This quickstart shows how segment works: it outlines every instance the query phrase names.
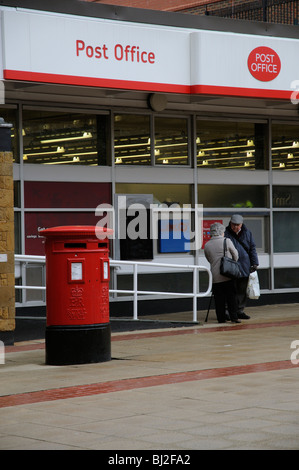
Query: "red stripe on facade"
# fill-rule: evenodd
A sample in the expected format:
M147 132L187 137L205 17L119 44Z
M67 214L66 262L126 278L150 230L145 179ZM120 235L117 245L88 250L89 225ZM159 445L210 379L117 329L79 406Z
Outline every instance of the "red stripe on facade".
M109 88L124 89L137 91L160 92L168 93L209 95L230 96L253 98L264 98L273 99L290 100L292 91L263 89L204 85L190 85L170 84L111 79L66 75L44 73L10 70L5 69L3 73L4 79L9 80L17 80L57 84Z
M191 94L206 94L226 96L236 96L252 98L262 98L277 99L290 100L292 91L278 90L263 89L249 88L234 87L222 86L198 85L191 85Z
M83 86L107 88L128 89L138 91L143 91L162 92L186 94L190 93L190 85L169 84L121 80L90 77L42 73L12 70L4 70L3 75L5 79L29 81L46 83Z

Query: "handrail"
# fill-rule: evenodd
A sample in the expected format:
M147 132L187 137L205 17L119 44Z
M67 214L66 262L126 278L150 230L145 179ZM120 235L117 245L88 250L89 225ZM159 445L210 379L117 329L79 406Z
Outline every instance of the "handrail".
M194 265L185 265L166 263L162 263L139 261L130 261L114 260L110 259L110 266L116 267L123 266L133 266L133 290L115 289L109 289L109 293L122 293L133 294L133 319L138 321L138 295L164 295L174 297L193 297L193 321L197 323L197 298L207 296L211 293L212 285L212 278L211 271L206 266ZM192 292L185 293L179 292L156 291L138 290L138 267L141 266L151 267L155 268L178 269L193 272L193 287ZM203 292L197 292L198 276L198 270L203 270L207 272L209 281L207 290ZM45 256L15 255L15 261L20 262L45 263ZM46 286L30 286L16 285L15 289L28 289L45 290Z

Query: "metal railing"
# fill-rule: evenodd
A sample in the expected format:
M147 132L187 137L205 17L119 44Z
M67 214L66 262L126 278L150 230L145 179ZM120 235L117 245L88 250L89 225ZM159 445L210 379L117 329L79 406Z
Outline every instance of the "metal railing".
M192 265L186 265L145 262L110 260L110 267L119 268L126 266L132 266L133 282L133 289L109 289L110 294L132 294L133 298L133 319L138 321L138 296L143 295L156 295L160 296L193 298L193 321L197 323L197 299L201 297L206 297L211 293L212 285L212 276L210 271L206 266ZM160 291L138 290L138 275L140 274L139 267L144 267L164 270L169 271L170 269L178 271L180 270L192 272L193 274L193 285L192 292L178 292ZM15 255L15 263L30 263L45 264L45 256ZM205 271L208 275L208 288L203 292L198 292L198 275L199 271ZM31 290L46 290L45 286L14 285L16 289ZM125 273L131 274L130 271Z

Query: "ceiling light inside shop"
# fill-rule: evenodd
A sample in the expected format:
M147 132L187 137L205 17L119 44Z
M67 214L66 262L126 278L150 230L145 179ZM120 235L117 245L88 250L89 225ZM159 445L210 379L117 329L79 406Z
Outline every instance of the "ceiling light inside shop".
M292 145L285 146L279 147L272 147L271 150L279 150L295 148L299 148L299 141L294 141L293 140Z
M98 153L95 151L91 152L81 152L71 153L67 153L63 156L68 157L81 156L85 155L83 156L90 155L95 155Z
M254 146L254 141L252 140L248 140L246 145L227 146L215 147L211 148L207 148L201 149L201 151L199 153L203 152L203 155L205 151L224 150L237 149L246 147L245 148L252 146Z
M148 143L146 142L141 142L137 143L131 143L127 144L115 145L114 146L115 149L120 148L125 148L138 147L143 146L143 147L148 145Z
M180 143L172 143L160 145L155 145L155 147L159 149L159 148L163 148L168 147L166 148L177 146L189 145L188 144L187 142L182 142Z
M56 151L52 150L54 151L41 152L29 153L24 154L23 156L23 160L27 160L28 155L29 156L34 156L51 155L60 154L65 152L65 151L64 147L57 147ZM25 156L26 158L24 158Z
M67 136L60 138L44 140L39 141L43 144L56 142L69 141L85 139L89 139L92 138L92 133L88 132L84 132L83 135L78 136L74 137L67 137Z

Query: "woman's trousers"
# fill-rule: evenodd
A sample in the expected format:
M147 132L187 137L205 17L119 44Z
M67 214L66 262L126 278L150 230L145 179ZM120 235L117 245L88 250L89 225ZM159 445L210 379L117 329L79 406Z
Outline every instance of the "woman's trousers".
M214 297L215 303L215 307L217 319L219 323L224 323L226 319L225 313L226 305L230 316L230 320L237 320L237 301L235 281L234 280L231 280L214 284L212 289Z

